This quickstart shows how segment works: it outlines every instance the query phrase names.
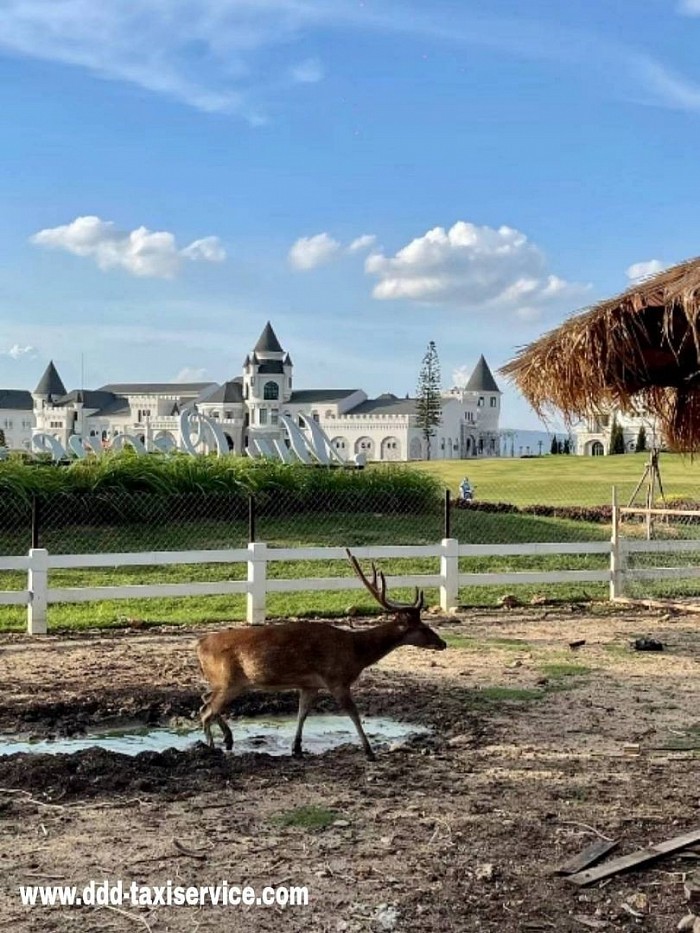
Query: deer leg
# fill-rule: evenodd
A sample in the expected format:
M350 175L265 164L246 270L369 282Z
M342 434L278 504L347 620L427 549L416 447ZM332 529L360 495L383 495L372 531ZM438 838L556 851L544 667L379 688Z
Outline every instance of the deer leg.
M359 713L350 692L349 688L345 687L337 687L332 690L333 695L340 707L351 719L356 729L364 750L366 757L370 760L377 759L363 729Z
M314 688L310 689L302 689L299 693L299 702L297 727L292 748L292 756L297 757L302 757L302 736L303 726L309 712L318 693L317 689Z
M211 730L211 722L217 722L223 734L225 748L230 751L233 746L233 737L231 731L222 714L223 710L227 708L242 691L237 687L227 689L215 690L209 700L203 707L201 713L201 720L206 739L210 747L215 746Z

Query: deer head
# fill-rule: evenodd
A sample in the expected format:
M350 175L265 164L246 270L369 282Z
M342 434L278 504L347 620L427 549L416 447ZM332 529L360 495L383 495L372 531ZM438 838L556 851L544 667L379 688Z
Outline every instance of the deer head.
M369 580L361 568L357 558L352 555L349 549L345 549L349 560L359 578L381 607L394 615L395 623L403 634L399 644L435 650L444 650L448 645L427 625L421 620L421 612L424 607L424 593L416 587L415 596L413 603L399 603L388 598L385 574L377 569L376 564L372 561L372 580Z

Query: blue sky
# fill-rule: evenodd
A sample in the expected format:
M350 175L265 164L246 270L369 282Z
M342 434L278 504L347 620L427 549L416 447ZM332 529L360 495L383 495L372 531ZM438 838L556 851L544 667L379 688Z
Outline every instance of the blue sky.
M363 0L0 0L0 102L3 114L0 184L0 386L31 388L51 356L70 387L79 385L83 357L86 387L113 381L231 378L268 318L296 363L297 386L361 387L370 392L412 392L427 341L437 342L446 387L469 372L483 351L494 372L518 349L579 308L628 287L631 278L700 253L694 215L699 193L700 107L700 0L529 0L432 0L431 4ZM504 426L535 428L539 422L514 391L504 384Z

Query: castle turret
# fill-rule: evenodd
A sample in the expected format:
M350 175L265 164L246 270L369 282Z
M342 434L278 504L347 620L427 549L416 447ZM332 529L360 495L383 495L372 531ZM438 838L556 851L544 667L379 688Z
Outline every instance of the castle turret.
M66 395L66 389L56 368L52 360L50 361L33 393L32 393L36 400L42 400L49 403L53 398L57 398Z
M50 433L65 445L68 436L72 433L72 418L69 424L66 415L66 411L61 407L54 407L55 402L66 395L66 389L52 360L50 361L32 394L34 411L34 433Z
M280 405L289 399L291 394L292 370L291 360L282 347L270 323L268 321L250 356L244 361L243 390L249 413L249 426L255 432L258 428L267 436L278 431Z

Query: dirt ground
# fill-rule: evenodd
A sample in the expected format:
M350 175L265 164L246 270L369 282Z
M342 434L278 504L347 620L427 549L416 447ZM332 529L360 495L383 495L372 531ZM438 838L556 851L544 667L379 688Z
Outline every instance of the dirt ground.
M684 873L700 869L700 858L674 856L581 889L552 874L553 868L604 835L618 841L617 856L700 827L700 616L627 608L624 612L592 607L577 611L554 609L473 612L455 617L431 617L451 648L439 654L402 648L365 674L355 691L360 711L428 725L432 732L403 746L379 747L376 763L367 762L355 745L299 760L258 754L232 755L198 745L187 751L145 752L135 758L93 749L69 755L0 755L0 928L15 931L327 931L331 933L426 931L673 930L685 912ZM0 636L0 733L42 736L75 734L96 724L128 720L148 722L196 714L203 686L193 650L193 631L158 629L36 638ZM309 886L309 907L24 908L18 899L19 884L78 884L104 879L149 885L267 884ZM238 707L249 713L294 710L296 697L251 697ZM331 814L323 826L287 825L297 807L318 807ZM662 653L635 652L629 644L638 635L651 635L666 644Z

